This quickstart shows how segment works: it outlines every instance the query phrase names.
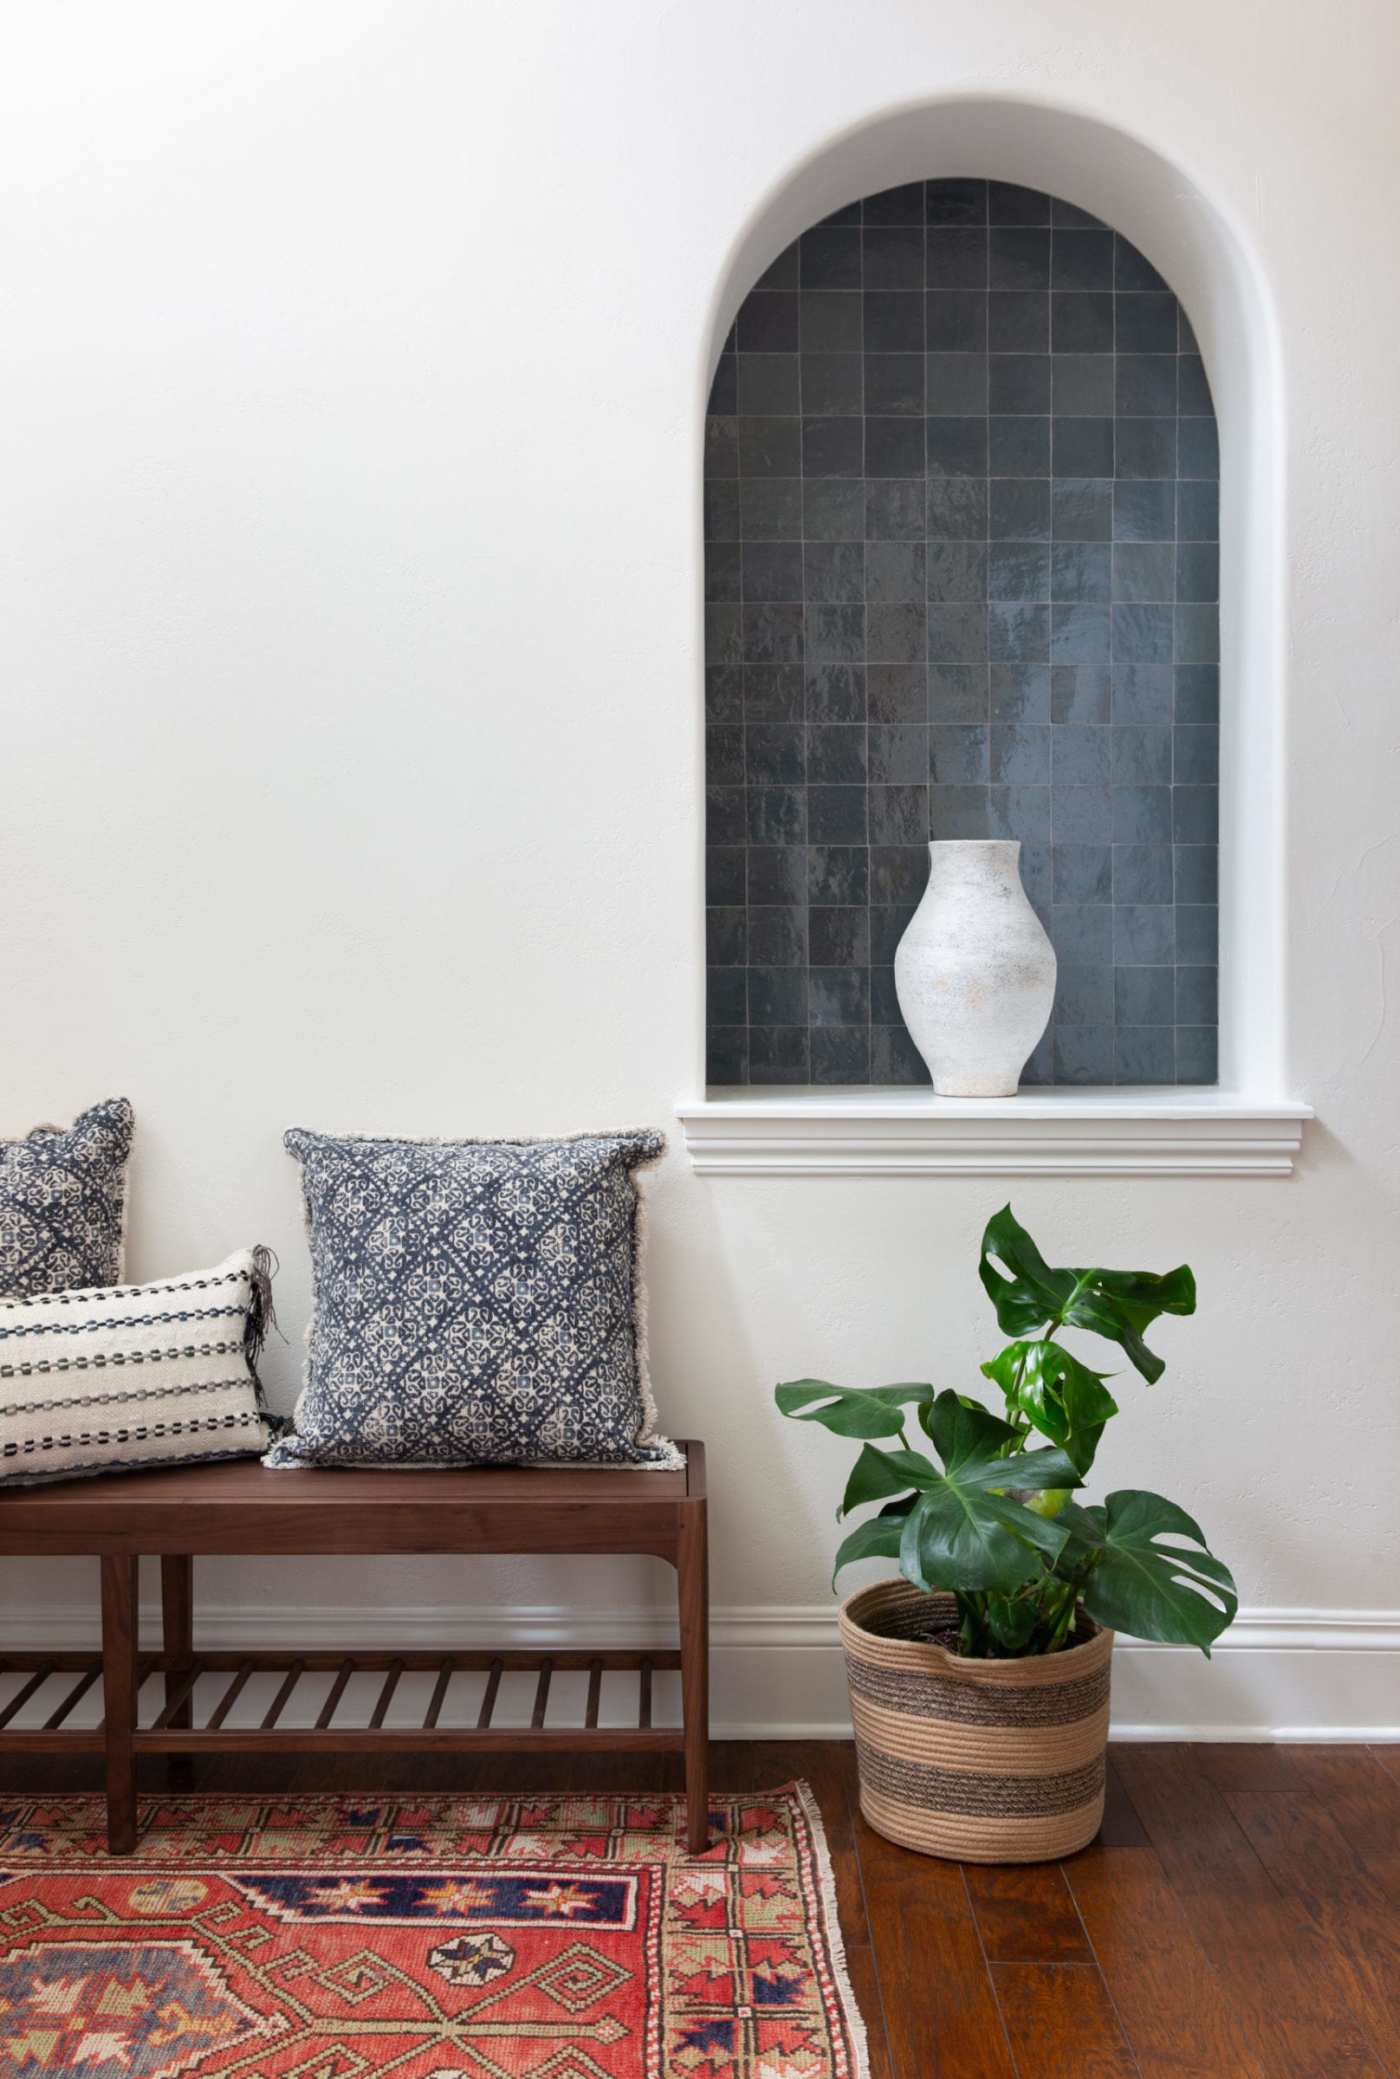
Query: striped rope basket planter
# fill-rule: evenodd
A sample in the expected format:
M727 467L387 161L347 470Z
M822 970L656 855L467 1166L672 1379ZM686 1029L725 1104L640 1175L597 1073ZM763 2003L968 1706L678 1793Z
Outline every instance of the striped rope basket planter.
M1014 1863L1060 1858L1087 1845L1099 1828L1103 1814L1112 1632L1095 1628L1085 1642L1049 1656L997 1660L963 1659L917 1635L958 1620L951 1594L927 1594L901 1579L880 1583L849 1598L840 1613L858 1755L862 1813L877 1832L906 1847L962 1861Z

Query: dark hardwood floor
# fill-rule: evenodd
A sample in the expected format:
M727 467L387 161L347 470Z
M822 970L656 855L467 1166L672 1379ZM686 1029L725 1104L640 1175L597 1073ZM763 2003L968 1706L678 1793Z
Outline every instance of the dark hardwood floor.
M1066 1863L1003 1870L938 1862L888 1845L858 1817L853 1749L837 1742L716 1744L713 1779L720 1788L752 1791L804 1776L819 1797L834 1861L851 1976L871 2037L871 2079L1400 2079L1400 1748L1127 1745L1112 1749L1108 1811L1099 1841ZM514 1788L524 1781L513 1756L483 1756L469 1763L421 1759L396 1765L327 1758L230 1758L197 1766L196 1789ZM680 1765L669 1757L555 1755L531 1763L528 1788L678 1789ZM94 1766L8 1760L0 1790L98 1788ZM153 1762L149 1789L165 1781Z

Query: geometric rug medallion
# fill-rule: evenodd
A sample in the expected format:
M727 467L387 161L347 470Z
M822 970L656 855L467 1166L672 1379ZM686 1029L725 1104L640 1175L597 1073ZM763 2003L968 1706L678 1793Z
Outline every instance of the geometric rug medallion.
M761 1797L712 1797L710 1849L698 1857L684 1851L682 1798L330 1795L289 1800L201 1795L142 1801L137 1853L107 1857L99 1798L11 1799L0 1805L0 2073L13 2079L509 2079L866 2079L864 2032L845 1975L826 1846L811 1794L800 1784Z

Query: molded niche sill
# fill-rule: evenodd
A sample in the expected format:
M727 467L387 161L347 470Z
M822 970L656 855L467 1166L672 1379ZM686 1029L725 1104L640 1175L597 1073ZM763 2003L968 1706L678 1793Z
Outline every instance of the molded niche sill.
M709 1089L702 1098L676 1104L695 1171L715 1175L1057 1174L1070 1175L1288 1176L1294 1169L1311 1106L1210 1087L1031 1088L1010 1099L938 1098L926 1090L779 1088Z

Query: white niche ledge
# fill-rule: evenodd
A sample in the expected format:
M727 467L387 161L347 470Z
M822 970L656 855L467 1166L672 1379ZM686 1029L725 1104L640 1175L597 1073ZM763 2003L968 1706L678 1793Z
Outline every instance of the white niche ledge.
M1213 1088L1039 1089L1008 1099L937 1098L925 1090L754 1088L711 1091L675 1107L694 1169L709 1175L1072 1175L1289 1176L1295 1167L1311 1106L1288 1100L1267 1101Z

